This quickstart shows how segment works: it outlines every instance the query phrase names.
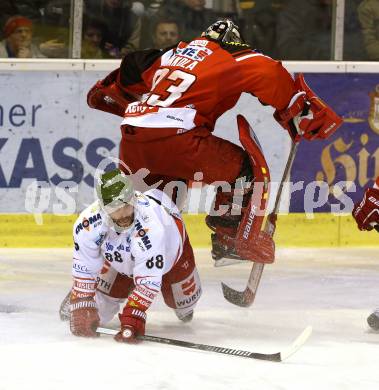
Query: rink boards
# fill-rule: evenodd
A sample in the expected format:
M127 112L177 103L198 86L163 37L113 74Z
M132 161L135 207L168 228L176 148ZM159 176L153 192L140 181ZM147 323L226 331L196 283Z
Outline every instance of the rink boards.
M303 213L292 213L279 216L275 238L276 246L281 247L327 247L376 246L376 232L361 232L356 229L354 220L349 216L334 216L328 213L316 213L314 219L307 219ZM72 247L72 227L78 215L60 216L49 214L43 214L43 224L37 225L32 215L18 214L1 214L0 219L1 232L0 239L0 247ZM186 226L192 245L198 248L210 247L210 231L206 226L204 220L205 214L192 215L184 214Z

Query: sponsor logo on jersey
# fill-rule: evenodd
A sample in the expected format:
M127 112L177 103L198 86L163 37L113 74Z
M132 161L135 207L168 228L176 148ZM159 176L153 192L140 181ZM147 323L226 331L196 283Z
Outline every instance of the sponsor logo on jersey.
M138 245L142 251L143 252L147 251L146 250L143 244L139 241L138 240Z
M166 118L180 122L184 122L184 120L180 118L172 116L173 115L167 115Z
M147 234L147 233L149 229L144 229L142 226L142 225L138 219L136 219L135 227L137 231L135 237L140 238L143 244L146 249L151 249L152 247L152 245L148 235Z
M77 242L74 242L74 246L76 251L80 250L79 249L79 246Z
M185 307L189 306L194 303L200 298L202 291L200 285L199 287L195 292L195 293L187 298L183 299L178 299L176 300L176 304L177 308Z
M190 45L193 46L200 46L204 47L208 45L209 41L207 40L194 40L192 41L191 41Z
M201 47L193 46L191 44L186 47L181 49L179 48L177 49L176 54L190 59L196 61L203 61L205 58L213 53L213 51L205 47Z
M131 238L129 235L126 239L126 242L125 251L130 252L130 248Z
M149 206L149 202L147 198L141 195L138 195L137 198L137 203L140 205L145 206Z
M161 282L156 281L142 277L136 277L135 280L135 284L138 285L150 287L154 287L158 289L158 291L161 287Z
M106 242L105 246L107 251L113 251L114 247L113 245L108 242Z
M141 105L140 102L136 102L138 103L133 102L128 105L125 111L125 116L131 117L132 116L136 116L148 113L152 113L160 111L158 107L152 107Z
M190 279L183 283L181 285L182 290L184 295L188 295L186 296L193 294L196 290L197 287L196 284L194 276L193 275Z
M78 224L75 229L75 233L77 234L82 230L84 229L88 231L90 230L91 225L95 224L95 226L97 226L101 224L101 217L100 213L95 214L97 215L93 215L88 218L90 219L88 219L84 217L81 223Z
M102 291L106 291L109 292L112 286L110 282L108 282L105 280L99 277L97 277L97 282L98 288L100 287Z
M97 246L101 246L101 245L103 242L105 238L105 234L100 234L96 240L95 239L95 243Z
M74 262L72 268L79 273L89 273L89 272L88 268L84 265L79 263Z
M157 291L148 287L145 285L137 285L135 288L135 292L137 292L146 298L152 300L155 298Z

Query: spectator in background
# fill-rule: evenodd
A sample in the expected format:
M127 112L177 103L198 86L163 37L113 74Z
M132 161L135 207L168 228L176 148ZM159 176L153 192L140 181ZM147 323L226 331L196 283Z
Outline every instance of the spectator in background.
M3 31L5 39L0 42L0 58L43 58L44 56L39 50L37 46L32 43L32 21L24 16L18 15L9 18L4 25Z
M217 20L217 15L213 10L205 8L205 0L167 0L159 9L159 10L156 14L157 19L167 18L176 21L181 27L182 38L184 41L188 41L198 36L211 24Z
M359 20L361 25L365 49L369 60L379 61L379 0L363 0L358 8L358 12Z
M250 1L242 0L240 4L242 16L243 35L247 42L254 48L272 57L277 57L276 46L277 37L276 32L276 28L279 14L288 0L264 0Z
M39 9L41 16L35 24L35 31L36 39L39 43L39 48L44 55L51 58L69 58L70 56L69 50L70 40L70 22L71 0L48 0L50 1L44 1L43 7L41 3L40 9Z
M331 38L332 16L332 0L310 0L306 1L300 0L289 0L287 5L279 15L277 29L277 36L278 54L280 58L290 60L331 60Z
M9 18L20 13L18 10L17 6L15 5L14 1L10 0L3 0L5 1L0 1L0 25L2 28L5 24L8 18ZM0 30L0 34L1 38L4 38L3 34Z
M332 39L331 35L332 31L332 26L333 0L290 0L278 17L277 32L277 36L278 54L281 59L294 60L332 60ZM346 0L345 4L344 37L344 59L355 60L364 59L364 53L362 49L362 42L356 9L359 0Z
M83 34L81 54L81 58L89 58L96 59L109 58L104 51L104 37L106 36L107 28L106 24L99 19L83 19Z
M41 15L41 11L47 2L47 0L0 0L0 26L4 26L6 21L11 17L15 15L22 15L33 21L34 28L36 23L40 20Z
M169 19L158 19L154 25L153 28L152 38L153 48L159 49L163 49L174 45L178 43L180 39L180 33L179 26L177 22Z
M145 14L147 17L151 17L155 15L159 10L161 7L165 2L165 0L144 0Z
M85 3L85 16L93 18L102 18L105 22L108 28L107 34L104 38L105 43L104 47L110 57L119 58L123 56L127 53L138 49L140 45L141 25L141 18L136 15L131 9L131 2L126 0L87 0Z

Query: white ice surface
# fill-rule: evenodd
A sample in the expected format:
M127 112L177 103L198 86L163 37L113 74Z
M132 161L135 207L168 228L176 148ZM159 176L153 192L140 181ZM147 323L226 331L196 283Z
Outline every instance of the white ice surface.
M141 389L240 390L291 389L344 390L379 389L379 334L371 333L367 330L366 317L379 303L379 251L374 249L334 250L313 249L279 250L277 263L266 267L258 295L252 308L234 307L223 299L219 281L224 281L232 287L242 289L249 273L250 265L241 265L214 269L208 251L195 251L203 287L203 293L192 323L182 325L160 299L148 312L147 334L260 352L277 352L289 345L307 325L313 325L313 334L306 344L285 363L272 363L191 350L146 342L138 345L123 345L106 336L93 340L76 338L70 335L67 324L58 319L58 308L70 285L70 250L12 250L0 249L0 390L55 390L82 389L134 390ZM110 325L117 328L115 319Z

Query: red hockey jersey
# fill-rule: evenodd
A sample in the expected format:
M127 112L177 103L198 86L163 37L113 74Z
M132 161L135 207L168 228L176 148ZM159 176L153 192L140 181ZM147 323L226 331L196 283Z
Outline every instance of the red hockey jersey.
M188 43L180 42L176 47L164 50L147 50L131 53L124 58L121 65L117 83L124 91L138 99L127 106L122 124L140 127L161 128L176 128L187 131L199 126L212 130L218 117L235 105L242 92L250 93L258 98L263 105L270 105L279 110L286 108L296 91L292 77L279 62L251 49L248 45L232 43L220 43L203 38L198 38Z

